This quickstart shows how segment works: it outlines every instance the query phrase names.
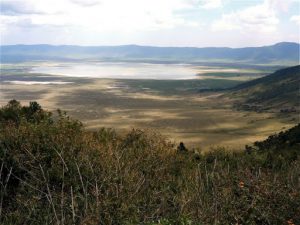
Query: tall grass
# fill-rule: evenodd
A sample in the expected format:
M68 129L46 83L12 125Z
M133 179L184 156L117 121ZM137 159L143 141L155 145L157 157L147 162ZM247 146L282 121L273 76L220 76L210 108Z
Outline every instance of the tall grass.
M1 108L0 147L0 180L1 190L0 224L7 224L207 224L300 224L300 160L297 154L290 157L289 151L271 156L270 152L251 151L250 153L235 153L217 149L205 154L195 154L191 152L178 152L172 143L155 132L147 132L135 129L121 136L112 129L102 129L96 132L86 131L79 121L74 120L61 112L55 117L39 108L31 111L31 116L26 116L24 107L14 105L14 116L7 116L12 109L12 105ZM294 152L299 152L299 146L293 146ZM18 119L16 124L16 114Z

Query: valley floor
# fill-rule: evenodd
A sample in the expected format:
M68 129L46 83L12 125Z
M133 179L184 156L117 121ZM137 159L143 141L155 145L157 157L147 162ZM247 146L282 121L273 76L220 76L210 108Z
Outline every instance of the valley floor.
M219 146L229 147L233 149L241 149L246 144L250 144L255 141L264 139L271 134L290 128L299 122L296 114L281 115L270 112L264 112L260 113L247 111L238 111L233 108L233 100L225 97L222 92L198 93L194 90L189 90L185 87L200 81L173 81L175 86L172 90L164 89L163 81L149 81L121 80L70 78L64 78L62 83L44 84L34 84L28 85L20 83L1 83L1 90L0 105L4 105L11 99L16 99L25 104L29 101L38 101L44 108L53 111L59 108L67 111L69 115L82 121L88 129L97 129L101 127L112 127L120 132L127 131L132 128L151 129L157 130L175 142L184 142L188 148L199 147L203 150ZM191 82L186 84L183 82Z

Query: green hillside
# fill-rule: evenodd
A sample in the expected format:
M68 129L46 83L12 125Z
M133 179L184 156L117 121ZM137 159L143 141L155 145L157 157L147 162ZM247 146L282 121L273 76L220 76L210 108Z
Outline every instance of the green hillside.
M283 109L294 107L296 108L299 107L300 93L299 89L300 87L300 65L279 70L271 74L264 77L240 84L233 89L230 94L234 97L240 99L241 104L249 104L253 106L261 106L265 108L275 108L285 110Z
M254 147L247 147L245 151L234 153L220 148L205 154L199 153L192 149L186 150L181 143L179 148L156 132L147 132L135 129L122 136L113 130L104 128L97 131L86 131L79 121L71 119L64 113L60 111L55 115L45 111L34 101L28 106L22 106L16 101L11 101L0 109L0 224L100 224L106 225L131 224L178 224L182 225L195 224L263 224L267 225L282 224L300 224L300 160L299 149L300 125L286 132L270 138L270 148L258 141ZM277 141L284 150L273 148Z

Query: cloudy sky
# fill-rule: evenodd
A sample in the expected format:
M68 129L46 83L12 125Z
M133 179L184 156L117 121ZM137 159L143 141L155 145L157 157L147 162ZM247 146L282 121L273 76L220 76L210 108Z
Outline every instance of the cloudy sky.
M268 45L283 41L299 42L300 34L300 0L0 0L1 11L0 20L1 44L61 44L84 45L115 45L130 44L164 46L195 46L199 47L212 46L224 46L235 47Z

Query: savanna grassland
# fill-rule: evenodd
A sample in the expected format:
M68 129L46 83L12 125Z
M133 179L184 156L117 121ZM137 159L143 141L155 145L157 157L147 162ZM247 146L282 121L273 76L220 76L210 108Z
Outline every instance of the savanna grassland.
M30 65L12 65L2 66L1 100L0 104L4 105L11 99L16 99L24 103L31 101L38 101L47 110L54 111L58 108L64 109L73 117L81 120L87 129L95 130L102 127L112 127L120 132L126 132L133 128L156 130L176 142L184 141L189 148L196 147L207 151L210 147L223 146L238 149L257 140L262 140L272 133L287 129L297 123L297 113L285 114L278 114L279 109L261 112L237 110L234 106L234 99L224 95L224 89L233 87L247 80L256 78L266 74L275 68L247 68L240 71L226 72L216 70L212 72L206 71L198 74L198 79L184 80L156 80L104 79L77 77L55 76L43 74L29 73Z

